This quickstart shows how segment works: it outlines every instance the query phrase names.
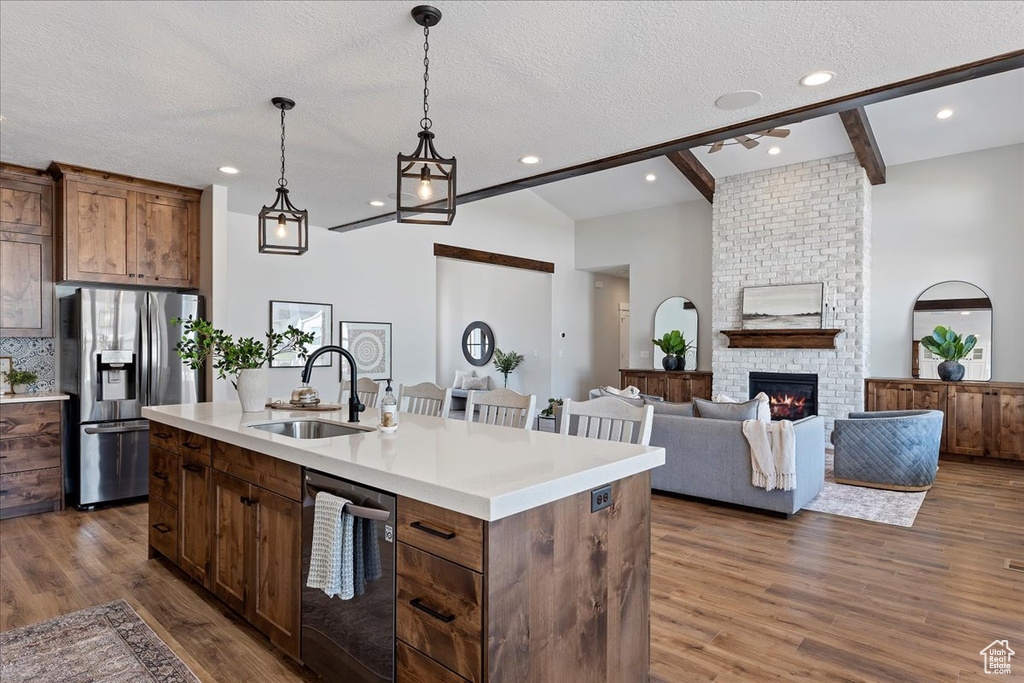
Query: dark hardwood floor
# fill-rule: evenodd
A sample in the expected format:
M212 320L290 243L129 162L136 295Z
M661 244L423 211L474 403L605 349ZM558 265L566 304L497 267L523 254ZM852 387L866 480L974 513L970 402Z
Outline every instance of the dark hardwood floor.
M1024 574L1003 568L1008 557L1024 561L1024 469L943 461L935 487L928 494L913 528L906 529L810 512L785 520L750 512L657 496L654 501L652 583L652 680L657 682L862 681L968 682L986 680L979 651L995 639L1007 639L1018 654L1013 676L999 676L1000 681L1024 681ZM86 513L67 511L0 522L0 631L119 598L127 599L204 681L301 681L315 678L276 652L265 639L164 561L146 559L147 506L133 505Z

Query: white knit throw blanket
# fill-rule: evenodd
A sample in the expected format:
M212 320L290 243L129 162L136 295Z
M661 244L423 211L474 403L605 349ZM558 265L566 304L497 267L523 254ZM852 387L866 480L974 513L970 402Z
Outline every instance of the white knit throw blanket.
M307 587L323 590L329 597L337 596L344 600L351 599L355 594L354 570L353 566L354 546L353 517L344 511L344 506L350 501L320 490L315 497L312 547L309 575L307 581Z
M771 491L777 489L788 491L796 488L796 467L795 436L792 422L787 420L769 423L759 420L745 420L741 428L750 446L752 469L752 485Z

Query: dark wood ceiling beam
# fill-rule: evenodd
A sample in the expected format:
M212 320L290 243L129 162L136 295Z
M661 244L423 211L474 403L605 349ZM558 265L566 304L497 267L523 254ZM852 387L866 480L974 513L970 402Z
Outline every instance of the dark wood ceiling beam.
M1024 67L1024 49L1000 55L821 102L754 119L732 126L727 126L663 143L576 165L460 194L456 199L456 204L460 205L496 196L609 169L712 143L717 140L755 133L770 128L787 126L803 121L901 97ZM390 212L336 226L330 229L343 232L396 220L396 213Z
M886 180L886 167L867 115L862 106L857 108L841 112L839 114L855 153L869 180L872 185L884 184Z
M486 251L434 243L434 255L438 257L468 261L548 273L554 273L555 265L554 263Z
M715 179L705 167L689 149L671 152L666 156L673 164L709 202L713 203L715 188Z

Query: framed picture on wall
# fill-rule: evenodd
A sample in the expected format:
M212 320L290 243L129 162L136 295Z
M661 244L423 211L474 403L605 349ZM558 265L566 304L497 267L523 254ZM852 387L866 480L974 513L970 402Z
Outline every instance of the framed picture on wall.
M10 383L6 378L5 373L10 372L13 368L13 362L12 357L0 357L0 394L4 394L11 393L12 387Z
M742 329L822 329L823 293L823 282L803 284L780 285L743 288L742 313Z
M333 308L331 304L279 301L270 301L270 329L278 333L283 333L290 325L313 335L314 340L312 344L307 345L307 352L311 353L321 347L332 343L333 317ZM303 367L306 361L296 352L290 351L281 354L271 360L270 367ZM330 367L333 363L333 354L326 354L316 360L315 367Z
M392 324L385 322L354 322L342 321L340 325L340 345L351 353L355 359L360 377L367 377L376 381L392 379ZM348 377L348 363L341 363L340 377L344 382Z

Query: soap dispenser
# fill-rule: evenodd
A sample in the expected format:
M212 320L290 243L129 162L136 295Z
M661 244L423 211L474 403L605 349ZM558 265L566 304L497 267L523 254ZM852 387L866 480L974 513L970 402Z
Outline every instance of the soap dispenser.
M383 398L381 399L380 408L381 421L379 427L380 431L391 432L397 430L398 424L398 402L393 392L391 385L391 380L387 380L387 384Z

